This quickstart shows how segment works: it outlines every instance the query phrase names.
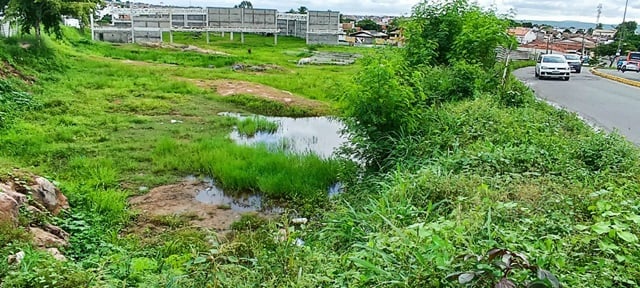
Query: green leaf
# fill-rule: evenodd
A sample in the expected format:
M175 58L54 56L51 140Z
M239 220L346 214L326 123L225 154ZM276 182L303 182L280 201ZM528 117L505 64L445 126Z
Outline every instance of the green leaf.
M606 222L600 222L591 226L592 230L598 234L603 234L607 233L611 230L610 225L610 223Z
M538 279L543 280L548 280L550 285L554 288L559 288L560 286L559 280L558 280L556 276L551 273L550 271L542 269L537 270L537 275Z
M627 231L621 231L617 232L618 237L627 242L632 243L636 242L638 241L638 237L635 235Z
M468 283L474 279L475 275L474 273L464 273L458 276L458 281L460 284L464 284Z
M632 221L636 224L640 224L640 216L635 214L631 214L633 215L629 215L625 218L628 220Z
M380 274L387 274L387 272L368 261L354 257L350 257L349 259L355 264L360 267L365 268L375 273Z

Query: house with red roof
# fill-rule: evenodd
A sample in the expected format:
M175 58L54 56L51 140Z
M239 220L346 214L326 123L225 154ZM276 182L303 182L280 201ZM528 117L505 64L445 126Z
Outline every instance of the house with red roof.
M514 28L509 28L508 33L514 36L517 40L519 44L526 44L536 40L537 36L535 31L532 30L534 29L522 27L516 27Z

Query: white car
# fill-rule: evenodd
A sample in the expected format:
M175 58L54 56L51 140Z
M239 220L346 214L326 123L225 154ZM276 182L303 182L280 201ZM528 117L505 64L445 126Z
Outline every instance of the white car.
M535 68L535 76L540 79L549 78L560 78L566 81L570 80L571 69L567 61L563 55L553 54L548 54L539 56Z
M639 62L627 62L622 65L621 70L624 74L625 71L631 71L640 72L640 67L638 63Z

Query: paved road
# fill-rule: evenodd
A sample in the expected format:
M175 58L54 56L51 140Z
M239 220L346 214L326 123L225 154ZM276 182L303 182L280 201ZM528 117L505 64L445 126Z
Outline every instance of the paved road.
M619 71L610 69L598 69L598 71L613 75L627 79L631 80L640 81L640 73L636 72L628 71L623 73Z
M537 96L570 111L576 112L588 121L600 127L610 131L616 129L629 140L640 145L640 88L634 87L598 77L591 74L586 68L579 74L572 74L571 81L551 80L539 80L534 77L534 67L528 67L514 71L515 76L526 83L535 91Z

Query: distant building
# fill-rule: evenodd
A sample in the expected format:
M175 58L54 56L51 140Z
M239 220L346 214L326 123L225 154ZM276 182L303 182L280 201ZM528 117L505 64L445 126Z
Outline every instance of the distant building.
M613 38L617 30L613 29L595 29L592 34L594 37L605 38Z
M353 38L355 42L355 44L384 44L384 40L388 38L388 35L384 33L376 31L372 31L362 30L363 31L356 32L349 35L349 36Z
M526 44L536 40L537 36L535 31L532 30L534 29L522 27L515 27L517 28L512 28L508 30L508 33L514 36L519 44Z

